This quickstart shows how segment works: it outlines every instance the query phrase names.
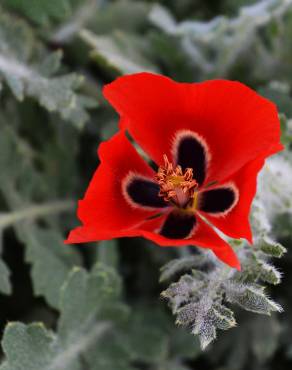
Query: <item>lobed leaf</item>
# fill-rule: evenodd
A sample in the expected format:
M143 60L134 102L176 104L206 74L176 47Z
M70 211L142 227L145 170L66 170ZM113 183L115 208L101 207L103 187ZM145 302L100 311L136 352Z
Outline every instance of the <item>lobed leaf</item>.
M263 288L257 286L240 284L232 282L228 282L225 286L226 292L226 297L229 302L237 304L247 310L250 311L262 314L270 315L274 311L280 312L283 310L281 306L270 299L266 295Z
M116 31L112 36L96 35L90 31L85 29L80 32L81 39L92 48L91 55L92 59L102 66L113 70L119 73L124 74L134 73L144 71L154 72L158 69L140 52L141 46L145 41L126 34L121 31Z
M74 91L79 89L83 81L83 77L74 73L61 75L57 74L61 66L61 52L58 51L52 54L46 53L40 46L35 38L32 29L24 21L17 19L6 13L1 9L0 12L0 79L5 81L16 98L21 102L27 96L34 98L45 108L50 112L58 112L63 119L71 121L79 127L83 125L88 118L86 109L93 106L93 99L86 99Z
M83 370L83 363L81 357L98 349L99 345L112 348L112 342L106 342L102 345L102 339L111 331L114 336L113 324L116 320L118 310L122 315L125 311L123 306L117 307L116 301L120 293L120 283L118 278L112 270L100 265L96 265L90 274L84 270L77 268L73 269L61 291L60 318L57 331L55 334L45 329L42 324L34 324L26 325L19 323L12 323L7 325L3 339L3 347L6 359L0 367L1 370L31 369L60 370ZM99 365L93 363L91 369L108 369L107 365L115 366L115 359L108 356L110 352L104 354L104 359L100 358L95 359ZM116 306L115 316L105 316L103 311L107 309L109 303Z

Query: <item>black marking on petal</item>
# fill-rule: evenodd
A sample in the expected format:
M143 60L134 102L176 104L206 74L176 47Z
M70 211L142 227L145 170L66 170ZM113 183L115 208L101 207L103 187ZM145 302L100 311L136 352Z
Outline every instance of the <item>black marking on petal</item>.
M191 235L196 225L196 217L192 214L186 214L176 211L172 211L167 217L160 231L160 234L165 237L172 239L185 239Z
M231 211L236 204L238 200L238 194L237 189L233 186L224 187L208 190L199 193L199 210L207 213L211 213L215 215L221 216L226 214Z
M181 166L184 171L187 168L193 168L193 176L200 186L202 185L206 177L209 162L210 158L210 153L207 145L205 141L202 137L195 133L191 131L186 130L178 133L175 139L174 146L174 157L176 164Z
M123 188L123 193L127 200L131 205L135 207L154 208L163 208L169 205L159 195L160 188L158 184L146 178L136 175L130 175L125 181Z

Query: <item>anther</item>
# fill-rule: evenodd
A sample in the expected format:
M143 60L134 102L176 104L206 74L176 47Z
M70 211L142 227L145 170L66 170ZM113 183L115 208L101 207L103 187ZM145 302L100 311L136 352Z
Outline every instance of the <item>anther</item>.
M183 171L179 165L174 168L172 163L168 159L166 155L163 156L164 161L164 165L159 167L156 177L157 182L160 186L160 191L159 196L163 197L165 201L170 201L174 203L180 207L184 207L188 204L190 199L194 198L194 195L198 186L198 184L195 179L193 179L193 168L188 168Z

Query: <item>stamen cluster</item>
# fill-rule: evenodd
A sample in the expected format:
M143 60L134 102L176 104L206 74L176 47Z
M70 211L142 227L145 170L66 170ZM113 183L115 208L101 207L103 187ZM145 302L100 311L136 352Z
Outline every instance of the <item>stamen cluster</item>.
M168 160L167 155L163 155L164 162L164 166L160 166L157 173L156 178L157 181L160 186L159 196L164 198L165 201L173 201L176 205L183 206L187 203L189 199L194 198L195 191L198 187L198 184L195 179L193 179L193 168L186 168L183 173L182 167L178 165L174 168L173 164Z

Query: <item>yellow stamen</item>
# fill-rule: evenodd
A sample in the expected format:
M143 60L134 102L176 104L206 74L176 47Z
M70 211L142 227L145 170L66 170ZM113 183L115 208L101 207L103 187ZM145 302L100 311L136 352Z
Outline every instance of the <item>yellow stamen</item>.
M166 155L164 155L164 166L160 166L157 173L156 178L160 187L160 191L159 196L163 197L167 201L171 201L180 207L184 207L188 204L190 199L195 198L196 190L198 188L198 184L195 179L193 179L193 168L188 168L183 172L182 168L179 165L174 168L172 164L169 161Z

